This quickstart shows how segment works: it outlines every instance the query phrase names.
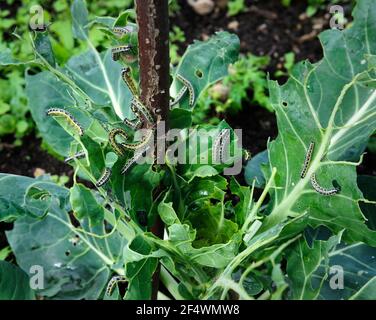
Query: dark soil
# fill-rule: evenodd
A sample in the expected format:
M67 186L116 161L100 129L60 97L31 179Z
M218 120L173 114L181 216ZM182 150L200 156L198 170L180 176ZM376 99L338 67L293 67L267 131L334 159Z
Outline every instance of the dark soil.
M23 143L21 147L14 147L11 143L11 137L4 137L0 143L0 173L9 173L33 177L38 174L39 168L52 175L63 175L72 176L73 172L72 167L57 159L42 149L41 146L42 141L33 134L23 138Z

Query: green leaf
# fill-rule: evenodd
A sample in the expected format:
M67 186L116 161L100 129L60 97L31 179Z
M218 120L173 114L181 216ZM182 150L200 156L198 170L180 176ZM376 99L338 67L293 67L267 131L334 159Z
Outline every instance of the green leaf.
M0 53L0 65L4 66L11 65L21 65L25 63L13 58L11 49L7 48L4 48Z
M0 300L34 300L35 296L34 291L30 288L28 275L18 267L8 262L4 261L0 261Z
M75 184L70 190L70 202L75 215L79 219L86 217L88 217L92 225L95 226L99 224L103 221L104 217L104 210L101 204L98 203L92 191L81 184Z
M373 132L376 125L376 92L371 86L376 80L374 70L368 68L367 59L376 49L376 24L375 5L373 1L366 0L357 3L354 13L354 23L352 27L343 31L329 30L319 35L324 49L324 58L316 64L304 62L295 67L288 82L281 87L275 82L270 81L270 89L272 104L277 116L279 137L268 145L269 165L264 171L267 178L271 177L272 168L276 168L277 172L270 191L271 199L269 208L271 212L264 227L267 228L289 217L308 212L311 226L326 225L336 234L345 228L343 238L348 244L361 241L376 247L376 233L367 228L358 203L364 199L362 194L357 186L356 163L345 161L352 157L359 158L361 150ZM339 193L331 196L323 196L313 189L309 179L314 172L321 186L331 188L337 184L341 189ZM315 147L307 175L302 179L300 174L308 147L311 141L315 142Z
M191 83L195 92L195 101L205 89L211 84L223 78L228 72L228 65L235 62L238 57L238 54L240 45L238 37L227 32L218 32L207 41L205 42L197 41L188 47L177 68L175 73L181 75ZM182 86L182 84L177 80L175 80L172 86L172 96L176 96L177 93ZM185 98L180 107L185 109L189 109L188 98Z
M259 153L251 159L251 160L247 162L244 173L245 179L248 185L252 185L254 180L255 180L255 187L260 188L264 187L265 185L265 178L262 171L262 166L266 164L268 164L268 154L267 150L264 151Z
M52 47L48 33L49 32L36 32L35 35L34 43L35 49L37 52L50 66L54 67L56 66L56 62L52 48Z
M70 89L49 72L43 72L35 75L26 75L26 91L28 98L28 104L32 114L33 118L37 125L42 136L47 144L51 146L59 155L67 156L69 153L70 144L73 139L52 117L46 116L46 110L53 107L67 108L68 107L74 105L75 102L69 94ZM40 88L49 88L49 90L45 90L43 95L39 94Z
M176 223L180 223L179 218L178 218L172 205L173 203L171 202L167 203L163 202L166 200L164 199L158 206L158 212L163 222L168 226L169 226Z
M54 196L60 203L63 207L67 200L68 190L48 181L12 175L0 174L0 221L13 221L13 220L26 215L37 217L41 217L45 215L51 204L51 200L50 196ZM13 188L9 188L9 184L15 187Z
M139 261L131 262L126 263L126 277L130 280L128 288L125 299L130 300L146 300L151 299L152 287L152 277L159 261L155 258L146 258ZM152 248L148 242L142 237L138 236L130 243L128 251L136 251L138 255L147 255L151 253ZM127 253L124 254L127 256Z
M123 81L121 75L122 65L112 60L111 50L107 50L103 54L99 54L94 47L91 50L79 55L72 57L65 66L65 71L70 77L90 98L96 105L111 105L116 114L122 119L126 118L132 118L130 108L131 93Z
M88 11L86 6L86 2L83 0L74 0L72 4L71 8L73 27L73 34L75 38L82 40L86 40L88 36L88 32L87 27L89 21L88 20Z
M324 268L325 272L327 272L329 267L328 260L329 251L339 243L341 239L341 234L338 236L333 236L327 241L314 241L311 248L309 247L305 239L300 239L293 247L287 257L287 271L289 278L292 283L291 290L292 299L307 300L312 300L317 298L320 292L323 280L317 282L314 278L314 273L320 268Z
M27 273L33 265L42 266L44 273L44 288L37 291L39 295L54 299L97 299L106 285L110 272L110 267L120 273L118 262L122 260L122 250L127 238L120 236L117 230L108 234L105 229L104 221L98 226L91 226L87 218L74 221L76 228L72 223L69 213L71 209L69 202L69 191L50 182L24 177L0 174L0 201L2 220L4 216L8 221L15 220L13 230L6 232L8 241L20 267ZM42 217L39 212L47 207L48 208ZM49 206L41 206L43 201L48 202ZM44 197L47 190L49 197ZM9 189L9 185L16 187Z

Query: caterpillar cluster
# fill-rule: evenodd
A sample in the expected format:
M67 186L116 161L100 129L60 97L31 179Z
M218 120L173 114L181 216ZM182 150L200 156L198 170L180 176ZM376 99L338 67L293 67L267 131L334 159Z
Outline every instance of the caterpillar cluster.
M178 93L174 100L170 101L170 109L180 102L182 98L188 90L189 94L189 105L191 108L194 104L195 98L195 92L193 86L190 81L189 82L186 78L179 74L177 74L176 77L179 81L183 83L183 86Z
M328 189L321 186L318 182L315 173L312 173L310 177L310 182L314 190L318 193L322 195L328 196L337 194L341 190L338 188ZM307 151L303 165L303 167L300 175L302 179L305 178L306 175L308 171L311 160L313 154L315 143L311 142Z
M127 282L127 280L125 276L115 276L113 277L112 277L107 286L106 290L106 294L107 296L111 296L112 293L115 286L116 285L119 283L123 283Z
M46 113L49 116L54 116L59 117L59 116L63 117L70 123L72 127L74 127L80 136L83 136L84 132L83 128L79 122L74 118L72 114L65 110L60 108L51 108L47 110Z

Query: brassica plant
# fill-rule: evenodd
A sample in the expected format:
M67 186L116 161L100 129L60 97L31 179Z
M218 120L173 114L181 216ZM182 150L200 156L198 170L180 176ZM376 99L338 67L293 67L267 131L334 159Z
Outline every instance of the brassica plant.
M246 166L246 177L252 186L242 186L228 171L241 160L243 153L238 151L240 139L224 121L216 126L205 124L191 125L197 99L207 87L226 76L229 65L236 61L239 48L238 38L226 32L217 33L205 42L198 41L188 47L178 66L172 70L170 129L178 129L178 134L159 155L164 163L153 161L144 138L131 128L131 122L149 130L156 130L152 117L137 101L137 27L129 10L116 18L88 20L85 4L82 0L75 0L72 6L73 35L88 46L87 52L71 58L64 67L56 64L47 32L38 32L30 38L36 55L26 76L28 102L34 119L46 143L75 168L74 185L70 189L55 185L47 175L36 179L0 173L0 221L14 222L14 228L6 234L18 266L0 260L0 297L30 299L40 296L49 299L150 299L152 292L152 276L161 263L159 279L173 299L376 299L376 244L374 195L375 177L357 176L356 170L369 139L376 127L376 57L376 3L371 0L359 0L354 12L354 23L346 31L328 30L320 35L325 57L314 65L305 60L294 68L286 85L269 80L270 101L278 120L278 138L268 143L265 153L255 156ZM132 44L132 50L120 51L122 60L129 68L114 60L111 51L98 52L88 38L88 29L98 25L113 41L115 46ZM222 159L224 146L208 136L215 131L225 141L224 131L235 156L226 162L214 161L218 152ZM190 152L200 160L209 154L208 162L176 161L175 150L187 145ZM150 231L158 217L164 222L165 234L161 239ZM196 149L189 143L198 139L210 141ZM127 31L121 39L112 31L127 27ZM16 62L7 56L7 63ZM135 160L145 158L143 164Z

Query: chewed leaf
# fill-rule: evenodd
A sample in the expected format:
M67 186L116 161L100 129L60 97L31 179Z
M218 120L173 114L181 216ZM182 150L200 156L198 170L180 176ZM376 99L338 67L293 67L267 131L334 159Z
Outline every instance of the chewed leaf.
M229 64L233 63L237 60L240 45L238 37L227 32L220 32L215 35L205 42L197 41L193 44L189 46L176 70L175 75L180 75L185 79L189 81L193 88L194 92L194 104L201 93L206 87L227 75ZM176 78L173 84L171 92L173 97L175 97L177 93L184 84ZM188 94L181 104L181 108L190 109Z
M266 219L265 229L296 214L308 213L311 226L324 224L335 232L346 229L343 238L349 242L362 241L371 245L376 245L376 233L368 229L359 206L363 196L357 185L356 172L357 163L349 162L350 159L359 159L363 147L376 127L376 90L368 85L376 80L372 64L367 62L367 58L376 52L376 18L373 1L366 0L358 2L354 14L355 21L351 28L344 31L330 30L325 32L320 36L324 49L324 58L316 64L305 62L296 66L288 82L282 86L270 81L270 90L272 103L277 115L279 134L278 138L268 145L269 165L263 170L267 177L271 176L272 168L276 168L277 172L271 194L270 214ZM314 142L314 149L308 162L305 161L309 147ZM302 169L306 164L307 168L301 177Z

